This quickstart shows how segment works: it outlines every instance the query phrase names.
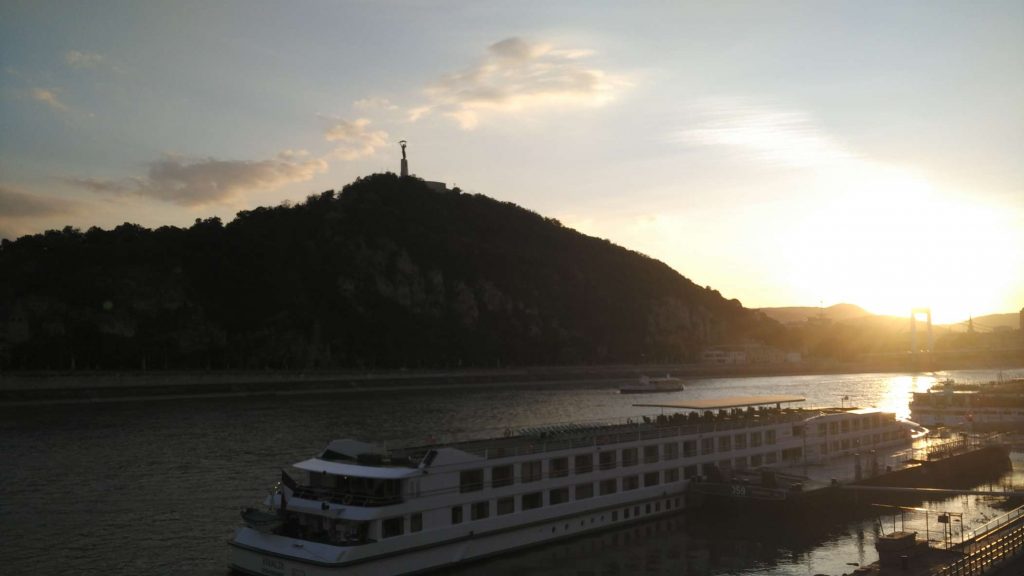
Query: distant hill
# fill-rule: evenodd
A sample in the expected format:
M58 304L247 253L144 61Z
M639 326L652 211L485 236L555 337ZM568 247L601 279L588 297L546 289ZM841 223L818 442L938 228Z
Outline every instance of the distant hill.
M782 307L757 309L769 317L786 325L798 324L811 320L821 319L848 324L870 326L881 328L909 330L909 313L905 316L875 315L856 305L841 303L826 308L814 307ZM994 329L1019 328L1019 313L1006 313L1004 314L993 314L975 317L973 320L976 331L990 331ZM943 324L935 323L936 327L950 328L954 331L965 331L968 324L968 318L958 322Z
M840 321L871 316L871 314L858 306L851 304L840 303L826 308L816 307L785 307L763 308L757 309L769 317L784 324L790 324L804 322L809 319L822 318L833 321Z
M979 331L989 331L994 329L1007 328L1015 329L1020 328L1020 313L1004 313L1002 314L993 314L974 317L973 321L975 329ZM958 329L962 329L966 327L969 319L965 319L955 324Z
M788 336L783 326L708 287L698 286L663 263L597 238L589 237L515 205L483 196L431 190L421 180L382 174L355 181L339 193L327 191L298 204L242 211L226 226L217 218L198 220L190 228L164 227L152 230L126 223L111 230L70 228L0 242L0 369L81 368L122 369L236 369L346 367L437 367L694 361L705 344L756 340L781 346Z

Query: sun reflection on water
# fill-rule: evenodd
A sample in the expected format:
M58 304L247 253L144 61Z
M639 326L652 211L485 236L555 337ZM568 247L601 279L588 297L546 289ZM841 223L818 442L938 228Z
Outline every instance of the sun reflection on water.
M909 403L913 392L924 392L939 380L933 375L895 375L888 378L884 384L883 392L877 406L885 411L895 413L897 419L910 419Z

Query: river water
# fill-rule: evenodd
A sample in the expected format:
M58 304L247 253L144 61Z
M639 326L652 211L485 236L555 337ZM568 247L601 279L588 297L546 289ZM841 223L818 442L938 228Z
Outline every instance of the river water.
M651 410L631 407L638 397L618 394L613 385L606 382L553 388L528 387L396 392L343 395L266 397L0 408L0 574L226 574L227 538L240 521L238 510L261 502L279 476L279 468L311 456L334 438L355 437L390 446L500 433L506 428L643 415ZM877 558L873 547L876 519L835 519L814 527L778 525L769 519L721 518L719 522L685 514L538 548L457 569L456 574L540 575L769 574L798 575L841 574ZM682 392L644 396L644 401L756 394L793 394L807 397L806 406L880 406L907 417L910 392L924 390L943 377L972 382L994 379L997 373L983 370L914 374L868 374L695 380ZM996 499L971 495L927 504L930 509L962 512L968 529L999 513ZM1024 484L1024 456L1013 455L1014 470L998 482ZM1004 377L1024 377L1023 369L1004 372Z

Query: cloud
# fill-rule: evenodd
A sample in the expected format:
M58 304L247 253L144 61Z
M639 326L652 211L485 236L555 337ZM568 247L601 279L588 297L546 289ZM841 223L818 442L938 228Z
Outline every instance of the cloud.
M388 144L389 140L388 132L381 130L369 130L371 121L365 118L360 118L353 121L334 119L334 124L325 131L325 140L337 143L331 155L344 160L355 160L371 156L380 148Z
M555 107L599 107L613 100L627 84L625 80L584 64L583 60L593 54L590 50L574 50L557 49L546 43L532 43L514 36L491 45L482 61L472 68L448 75L426 88L428 102L411 110L408 117L411 122L435 111L455 120L464 129L472 129L478 126L483 116L491 114L504 114Z
M89 68L94 67L102 61L102 56L96 53L82 52L75 50L65 53L65 62L70 66L76 68Z
M68 111L68 107L60 101L55 92L48 89L39 88L35 88L32 93L32 96L34 100L44 103L56 110L64 112Z
M822 165L850 159L853 155L818 127L810 116L802 112L778 110L767 107L721 102L705 107L696 114L700 119L694 127L682 130L673 137L675 141L690 145L732 147L757 156L767 163L780 166L801 168Z
M38 225L33 221L51 217L74 214L81 211L81 205L76 202L56 197L36 195L19 190L11 186L0 183L0 238L12 239L45 228L45 225Z
M353 107L358 110L385 110L390 111L397 110L398 106L394 104L387 98L365 98L363 99L357 100L353 103Z
M231 200L248 190L257 189L273 189L290 183L306 181L327 170L327 162L319 158L310 158L307 152L287 150L272 159L257 161L222 160L214 158L190 159L169 155L151 163L144 178L132 178L120 180L86 179L68 179L67 181L97 193L119 195L135 195L191 207L201 206Z
M73 213L78 209L78 205L71 201L53 197L41 196L24 192L8 185L0 184L0 215L6 219L41 217Z

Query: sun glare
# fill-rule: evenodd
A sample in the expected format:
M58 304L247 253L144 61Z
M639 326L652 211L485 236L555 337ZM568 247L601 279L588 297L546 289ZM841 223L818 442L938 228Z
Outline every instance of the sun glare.
M1001 283L980 281L977 270L998 270L1002 252L997 248L1007 241L997 213L937 190L925 179L904 171L882 167L864 170L864 162L857 162L854 170L839 170L829 175L823 184L832 189L823 204L808 207L808 217L791 234L790 245L804 247L799 255L808 262L793 283L814 286L826 301L855 303L876 314L907 316L913 308L931 308L934 323L960 322L969 316L997 311Z

